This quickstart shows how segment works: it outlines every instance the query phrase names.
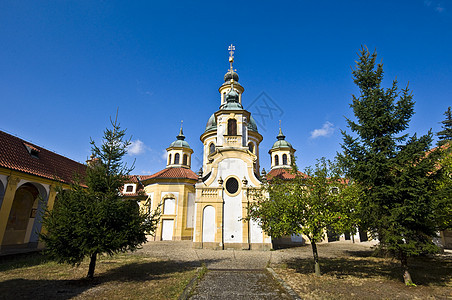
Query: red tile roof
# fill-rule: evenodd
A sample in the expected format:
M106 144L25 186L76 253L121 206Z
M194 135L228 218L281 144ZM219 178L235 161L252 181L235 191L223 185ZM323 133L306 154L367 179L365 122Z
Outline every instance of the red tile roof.
M198 179L198 175L196 173L189 169L180 167L181 168L167 168L160 171L154 174L149 176L147 179L188 179L196 180Z
M70 183L75 173L83 175L85 174L86 166L82 164L60 155L25 141L19 138L6 133L0 130L0 167L5 167L5 168L30 174L49 179L56 180L67 183ZM33 150L32 153L29 149Z
M129 175L127 181L125 182L130 183L138 183L138 179L139 177L140 181L142 181L147 179L151 177L153 175Z
M275 168L277 169L272 169L271 171L267 173L267 180L271 180L273 178L278 178L284 180L288 180L293 179L295 178L295 174L293 174L291 169L283 168ZM306 177L307 175L299 171L298 170L298 174L303 177Z

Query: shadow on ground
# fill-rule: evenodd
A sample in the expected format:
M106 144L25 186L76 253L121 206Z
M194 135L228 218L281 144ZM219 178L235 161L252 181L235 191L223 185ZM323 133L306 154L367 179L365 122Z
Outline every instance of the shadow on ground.
M44 279L32 279L18 278L0 281L0 299L70 299L88 290L110 282L142 282L156 280L161 280L169 277L173 273L191 270L203 264L216 262L216 260L204 260L187 262L167 261L137 262L126 263L126 264L100 272L101 265L107 265L111 263L107 260L99 260L96 268L95 279L80 278L76 279L47 279L52 276L43 275ZM18 268L31 267L48 262L48 258L40 254L31 254L26 257L21 256L4 261L5 265L0 266L2 271L11 270Z
M392 280L402 281L402 271L399 261L395 259L372 257L372 251L347 251L348 257L337 257L339 258L323 257L320 258L321 273L339 278L343 278L346 276L353 276L361 278L372 278L381 277ZM412 278L415 283L421 285L431 285L429 284L444 286L448 284L452 279L452 258L444 256L434 256L430 257L417 257L409 260L409 267ZM314 270L313 258L293 258L284 262L288 268L296 270L296 272L304 274L312 274Z

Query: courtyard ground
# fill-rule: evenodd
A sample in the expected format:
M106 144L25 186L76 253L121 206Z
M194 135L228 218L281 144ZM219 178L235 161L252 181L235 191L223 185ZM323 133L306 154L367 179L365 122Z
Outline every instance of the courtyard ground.
M213 279L223 276L219 283L226 291L228 282L232 282L231 288L237 288L238 275L227 280L228 272L248 276L255 284L272 285L268 295L280 289L264 271L269 266L294 290L304 299L452 299L452 256L450 252L443 255L419 258L410 261L413 279L418 287L406 287L403 283L398 262L389 258L373 257L370 243L335 242L318 246L323 276L317 277L312 274L313 269L311 249L309 245L300 247L270 251L242 251L232 250L218 251L192 248L191 242L149 242L140 250L134 253L116 255L112 257L104 256L99 259L94 280L85 279L88 261L84 261L80 267L57 264L36 253L13 257L0 257L0 299L170 299L177 299L190 281L198 275L197 268L206 265L207 271L202 280L193 288L193 299L203 299L203 288L209 288L209 277ZM227 297L224 293L218 296Z

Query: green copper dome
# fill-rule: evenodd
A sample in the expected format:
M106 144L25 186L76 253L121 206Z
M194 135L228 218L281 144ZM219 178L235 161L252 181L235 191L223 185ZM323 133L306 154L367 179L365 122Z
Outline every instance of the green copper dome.
M224 110L242 110L243 108L241 104L239 102L239 95L235 90L233 86L232 85L230 90L225 97L225 102L226 102L222 107L221 109Z
M205 132L207 132L218 129L217 128L217 124L216 121L215 114L212 114L208 120L208 121L206 125ZM255 132L258 132L258 128L256 122L252 116L250 116L250 120L247 125L248 130Z
M206 126L205 132L212 131L210 130L215 130L217 129L217 125L216 121L215 114L212 114L209 119Z
M239 77L237 73L233 71L232 72L231 74L231 70L229 70L224 76L224 80L225 82L229 82L232 79L234 79L234 81L239 81Z
M177 140L171 143L169 147L181 147L190 148L189 143L185 141L185 137L183 133L182 127L181 127L179 135L175 138L177 138Z
M227 102L223 107L222 109L225 110L242 110L243 108L241 104L237 102Z
M285 137L282 132L281 128L280 127L279 133L277 137L278 140L274 143L271 149L284 148L293 148L291 144L285 140Z
M250 120L247 125L248 129L248 130L256 132L258 132L257 124L256 123L253 117L251 116L250 115Z

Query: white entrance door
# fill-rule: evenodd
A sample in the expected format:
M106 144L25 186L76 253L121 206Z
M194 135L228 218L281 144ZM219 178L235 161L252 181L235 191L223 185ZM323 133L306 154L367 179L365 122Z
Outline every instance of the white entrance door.
M215 208L212 206L206 206L203 213L202 240L204 242L214 242L215 240Z
M173 236L174 222L174 220L163 220L162 225L162 240L172 240Z

